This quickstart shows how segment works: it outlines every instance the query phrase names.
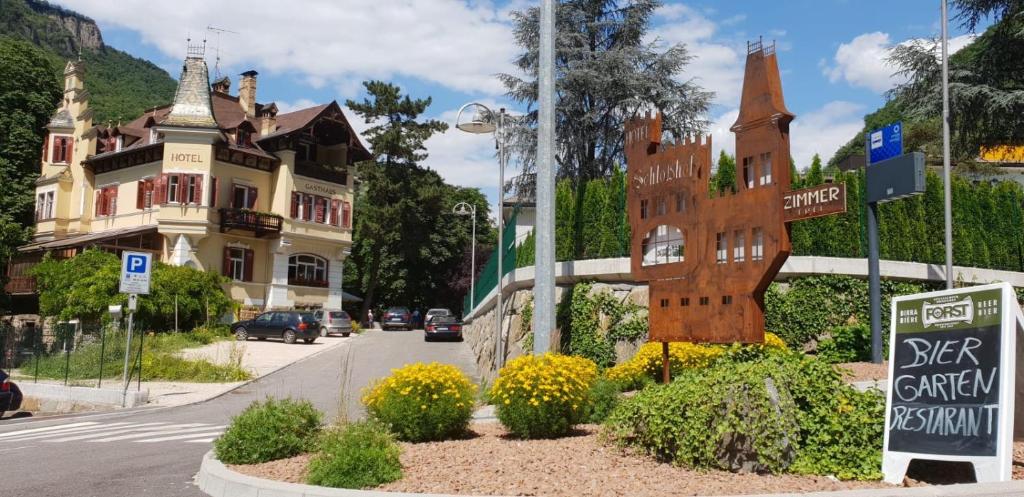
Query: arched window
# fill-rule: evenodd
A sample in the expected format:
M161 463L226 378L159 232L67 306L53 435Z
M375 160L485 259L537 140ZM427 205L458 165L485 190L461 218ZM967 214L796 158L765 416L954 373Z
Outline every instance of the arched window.
M646 266L679 262L684 261L684 242L683 233L675 226L661 225L648 233L643 240L641 249L643 254L642 266Z
M288 262L288 280L290 285L326 287L328 286L327 270L328 264L326 260L318 256L307 254L297 254L289 257Z

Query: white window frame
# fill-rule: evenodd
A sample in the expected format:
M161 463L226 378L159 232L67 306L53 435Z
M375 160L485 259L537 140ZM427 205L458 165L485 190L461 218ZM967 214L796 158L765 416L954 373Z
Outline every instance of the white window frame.
M42 191L37 194L36 213L36 220L40 221L52 219L54 218L55 203L55 190L50 190Z
M172 204L181 203L181 199L178 198L179 188L180 187L179 182L180 175L176 174L172 174L168 176L166 188L167 188L167 203Z
M678 227L667 225L660 225L648 233L642 242L642 266L649 266L681 262L685 261L685 234Z
M198 204L200 199L197 198L198 175L194 174L190 174L186 176L187 178L186 191L185 200L187 204Z
M115 152L119 152L123 150L124 146L124 136L122 135L118 135L115 140Z
M231 276L234 281L243 281L245 276L245 254L246 248L230 246L229 249L229 258L231 265L231 271L230 269Z
M728 261L728 241L726 232L720 232L716 234L716 264L726 264Z
M327 261L322 257L311 254L303 254L291 254L288 259L288 270L289 276L294 275L294 279L308 281L327 281L328 277L327 270ZM300 270L302 273L300 278Z
M157 142L159 138L157 129L154 127L150 127L149 130L149 143L152 144Z
M762 186L770 185L772 182L772 156L771 152L768 152L760 154L760 160L759 183Z
M736 230L734 235L733 258L734 262L745 262L745 235L743 230Z
M752 235L752 248L751 261L761 261L764 257L764 234L762 228L753 228Z

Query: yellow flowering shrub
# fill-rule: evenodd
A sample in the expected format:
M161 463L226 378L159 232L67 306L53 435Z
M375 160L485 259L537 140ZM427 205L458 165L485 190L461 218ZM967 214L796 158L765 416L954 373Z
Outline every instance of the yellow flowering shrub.
M685 369L706 367L726 353L747 352L759 353L766 351L787 349L785 343L774 333L765 333L765 344L734 346L696 344L688 342L670 342L669 347L670 370L674 376ZM632 358L605 371L605 377L620 384L625 388L630 389L641 387L646 381L659 381L662 374L662 342L649 342L644 344Z
M441 440L460 435L465 432L474 408L476 386L456 366L434 362L429 364L415 363L393 370L390 376L381 380L367 389L362 400L370 416L388 425L398 439L413 442Z
M490 392L491 399L495 406L498 419L513 435L523 438L550 438L564 435L575 425L585 420L588 413L589 391L598 374L597 366L593 361L580 357L555 354L545 354L540 356L527 355L510 360L500 371Z

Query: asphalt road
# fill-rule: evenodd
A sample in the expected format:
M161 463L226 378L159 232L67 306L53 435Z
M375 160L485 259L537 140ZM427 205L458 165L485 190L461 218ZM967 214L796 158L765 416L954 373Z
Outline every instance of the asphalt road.
M353 338L347 344L325 351L217 398L197 404L171 408L143 409L103 414L72 416L39 420L5 418L0 424L0 496L59 497L204 496L192 482L204 453L211 449L211 443L235 415L252 402L269 396L307 399L323 411L327 422L334 422L343 411L350 420L364 415L359 402L360 391L373 381L389 374L390 370L408 363L438 361L457 365L476 379L475 362L468 346L458 342L423 342L422 331L404 332L384 332L375 330Z

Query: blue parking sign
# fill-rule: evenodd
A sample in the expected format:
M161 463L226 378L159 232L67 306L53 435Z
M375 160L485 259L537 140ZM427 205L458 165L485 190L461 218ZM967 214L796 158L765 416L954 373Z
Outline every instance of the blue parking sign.
M902 122L897 122L879 129L871 131L867 134L869 156L868 165L884 160L898 156L903 155L902 132Z
M126 251L122 253L121 277L120 284L120 292L132 294L149 294L152 257L152 253Z

